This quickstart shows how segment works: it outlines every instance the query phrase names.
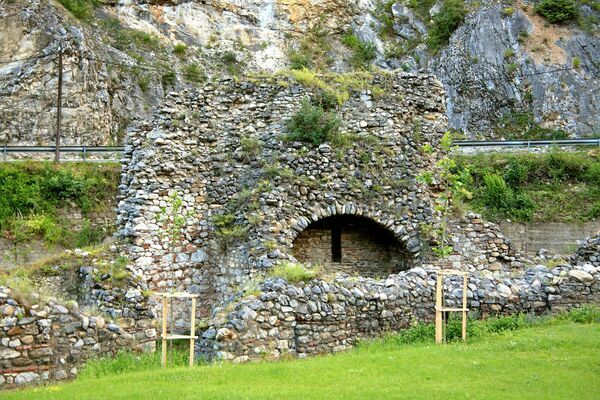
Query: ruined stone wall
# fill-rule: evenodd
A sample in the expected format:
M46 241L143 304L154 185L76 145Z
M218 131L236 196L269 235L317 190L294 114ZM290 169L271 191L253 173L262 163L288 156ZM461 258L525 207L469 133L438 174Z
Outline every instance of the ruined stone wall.
M0 388L7 388L56 380L74 378L87 359L98 356L109 356L125 350L154 350L156 337L156 332L153 319L149 318L144 319L124 318L117 323L107 322L104 317L81 312L77 303L73 302L62 303L54 301L44 304L36 304L4 287L0 287Z
M405 247L412 260L419 260L422 247L418 226L431 220L433 215L428 189L416 181L417 175L431 168L441 153L423 154L420 146L429 142L435 150L446 127L442 88L433 77L398 73L374 78L364 90L350 91L348 100L336 110L346 144L325 143L319 146L286 140L286 123L299 108L302 100L315 95L316 90L300 86L290 78L237 82L225 79L205 86L194 92L171 94L152 121L139 123L139 128L129 131L125 153L118 218L121 235L133 239L129 252L141 277L155 289L174 287L200 294L202 312L236 294L245 281L268 270L281 260L292 260L293 241L310 223L335 215L353 215L366 217L384 227ZM177 213L185 217L181 236L172 240L167 237L169 213L173 208L173 193L182 201ZM377 85L386 93L376 96L367 88Z
M349 349L360 339L374 337L407 328L414 322L433 322L434 316L436 273L434 269L415 268L381 280L338 276L332 281L317 280L293 285L277 277L264 282L260 295L247 297L226 308L217 309L210 328L205 331L197 349L201 356L211 359L223 359L238 362L264 358L277 358L287 354L300 357ZM469 277L467 297L471 317L523 313L556 313L586 304L600 304L600 269L588 264L581 266L564 265L550 270L543 266L528 269L519 274L486 271L473 273ZM458 306L462 300L462 277L450 277L445 280L446 306Z

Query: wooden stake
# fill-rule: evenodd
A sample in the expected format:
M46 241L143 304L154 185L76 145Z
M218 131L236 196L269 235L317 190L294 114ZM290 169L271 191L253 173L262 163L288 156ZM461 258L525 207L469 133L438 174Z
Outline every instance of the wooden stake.
M162 300L162 344L161 349L162 353L161 358L161 366L166 368L167 362L167 312L168 302L167 297L163 297Z
M463 286L462 307L463 311L462 312L462 340L466 342L467 334L466 328L467 320L467 296L468 278L466 274L465 274L463 278Z
M190 344L189 365L191 368L194 364L195 340L195 325L196 303L196 299L194 296L191 300L191 316L190 321L191 325L190 330Z
M442 293L443 279L442 274L438 273L437 276L436 292L435 313L435 339L436 343L440 344L443 340L442 313Z

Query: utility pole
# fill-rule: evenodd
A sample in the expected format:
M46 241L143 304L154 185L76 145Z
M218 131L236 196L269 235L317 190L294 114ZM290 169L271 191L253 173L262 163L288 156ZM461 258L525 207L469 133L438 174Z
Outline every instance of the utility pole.
M63 75L63 71L62 52L63 54L62 41L59 45L58 62L58 84L57 107L56 134L55 143L55 162L58 163L60 159L60 142L61 136L62 114L62 93Z

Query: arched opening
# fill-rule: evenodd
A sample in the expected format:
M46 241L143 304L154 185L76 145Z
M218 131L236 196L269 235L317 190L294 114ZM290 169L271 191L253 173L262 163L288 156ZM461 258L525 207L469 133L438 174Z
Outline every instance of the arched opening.
M308 225L296 238L293 243L293 254L298 261L310 264L323 266L326 272L343 272L364 276L381 277L410 268L412 259L404 244L396 238L392 232L369 218L352 215L336 215L319 220Z

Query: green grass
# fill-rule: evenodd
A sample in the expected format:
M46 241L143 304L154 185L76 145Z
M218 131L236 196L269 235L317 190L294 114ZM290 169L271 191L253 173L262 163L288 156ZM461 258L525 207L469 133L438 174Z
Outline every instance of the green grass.
M3 399L158 399L389 399L593 399L600 398L600 324L580 325L571 321L487 336L467 344L457 343L439 346L429 343L405 345L388 342L373 342L346 353L300 360L237 365L227 363L184 368L154 369L128 373L126 369L111 371L106 375L85 373L73 383L3 393Z
M66 247L82 247L99 242L106 233L91 226L87 218L88 214L94 211L101 211L110 206L110 201L116 194L120 170L119 164L77 163L65 163L58 165L48 162L16 162L12 163L0 163L0 234L18 244L38 237L51 245L59 244ZM68 218L61 217L60 212L69 203L80 210L84 218L83 227L76 232Z
M469 174L463 174L466 188L474 195L468 206L488 218L495 221L508 218L518 221L551 222L583 222L600 218L600 153L593 151L564 152L556 151L540 154L519 153L511 154L482 154L471 156L460 156L456 158L458 169L464 171L468 170ZM492 191L485 178L491 174L498 180L505 180L509 196L503 200L497 191ZM511 196L516 201L506 201L507 207L498 207L495 203L508 200ZM489 201L494 198L494 202Z

